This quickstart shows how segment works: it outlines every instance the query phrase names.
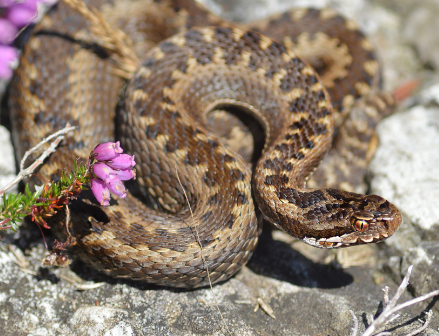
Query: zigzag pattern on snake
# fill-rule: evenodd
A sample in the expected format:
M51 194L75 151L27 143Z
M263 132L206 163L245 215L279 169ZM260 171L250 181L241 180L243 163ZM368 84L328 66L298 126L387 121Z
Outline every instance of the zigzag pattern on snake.
M220 20L191 1L139 1L104 3L92 1L110 23L119 26L133 37L134 49L142 60L135 74L126 84L112 73L109 57L88 30L86 20L60 3L38 26L24 50L20 66L12 82L10 104L13 115L14 139L19 157L29 147L68 122L77 126L75 133L49 161L40 173L47 177L79 157L85 158L97 143L114 140L116 134L126 152L135 155L138 162L136 183L131 187L133 194L104 208L86 198L71 204L71 231L77 239L75 250L84 261L112 276L130 278L168 286L197 287L208 284L207 269L212 282L222 281L233 275L248 261L257 243L260 227L255 208L255 201L264 219L313 246L331 248L379 241L393 234L401 222L401 216L394 206L379 196L358 194L337 189L335 181L329 188L305 188L305 181L329 150L334 135L334 123L341 125L335 146L339 143L345 159L353 161L352 155L346 154L346 142L355 132L361 141L353 149L370 156L371 150L364 140L374 137L368 126L379 119L378 112L386 113L392 103L390 96L379 91L380 74L371 45L353 24L330 10L299 9L239 28ZM214 133L215 129L209 119L215 113L225 111L250 115L261 124L265 135L264 148L254 170L236 153L244 144L234 145ZM364 110L368 116L353 132L342 125L353 123L346 115L350 110ZM336 52L332 59L313 50L315 40ZM321 75L295 54L305 47L303 55ZM328 157L336 169L338 154L333 152ZM302 31L312 22L317 22L317 30ZM341 27L345 29L338 40L334 35ZM188 206L182 188L187 192L192 213ZM62 230L62 225L52 222L54 229ZM217 27L195 28L214 23ZM308 185L321 183L318 178ZM323 172L320 180L328 181ZM272 39L253 30L268 34Z

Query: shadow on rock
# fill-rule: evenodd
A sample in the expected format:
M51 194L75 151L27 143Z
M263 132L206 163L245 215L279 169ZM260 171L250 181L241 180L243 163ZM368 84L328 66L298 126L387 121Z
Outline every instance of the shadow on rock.
M69 267L75 274L85 281L104 282L110 285L118 285L116 284L125 285L142 291L149 290L165 290L170 291L175 293L195 291L200 288L191 289L160 286L140 281L133 280L122 278L117 278L106 275L90 267L79 260L75 260Z
M289 244L272 239L270 232L264 231L260 238L258 246L248 264L247 265L252 271L258 274L288 282L294 285L313 288L339 288L353 283L353 277L342 270L337 270L330 266L313 262L300 253L293 249Z

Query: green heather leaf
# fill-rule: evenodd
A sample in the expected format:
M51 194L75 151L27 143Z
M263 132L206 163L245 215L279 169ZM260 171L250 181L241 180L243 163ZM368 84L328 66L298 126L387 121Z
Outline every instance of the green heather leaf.
M12 208L17 206L20 202L21 198L21 194L13 195L15 194L9 194L8 199L8 207L6 208Z
M1 208L3 213L3 210L6 206L7 199L6 198L6 194L3 194L2 199L3 197L3 201L0 205L0 210Z
M4 194L3 197L3 201L5 202L3 202L5 210L7 207L8 209L9 204L11 200L11 195L14 195L12 194L7 194L9 195Z
M52 189L54 196L58 196L59 194L59 189L56 183L52 185Z

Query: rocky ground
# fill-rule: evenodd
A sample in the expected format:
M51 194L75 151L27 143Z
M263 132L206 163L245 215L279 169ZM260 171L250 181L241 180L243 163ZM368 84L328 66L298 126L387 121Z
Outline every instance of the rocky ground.
M313 249L278 232L264 234L250 263L233 278L210 289L188 291L167 289L112 279L98 274L79 263L73 263L69 269L49 269L40 267L46 253L39 231L32 225L24 224L18 233L4 234L0 244L0 335L292 335L350 335L354 324L350 310L358 317L360 333L383 308L382 287L389 286L391 297L410 265L414 265L408 292L403 295L401 302L439 288L439 113L439 23L435 20L439 14L439 2L434 0L345 1L341 0L204 0L207 7L228 19L249 21L296 6L329 6L356 20L376 44L383 65L386 89L391 90L410 80L419 80L421 84L417 92L403 103L396 114L381 122L378 128L380 139L379 148L369 168L370 192L382 195L399 207L403 214L403 224L394 236L382 244L331 251ZM420 335L439 335L439 308L437 298L404 309L386 328L393 335L404 335L421 326L424 320L424 311L432 309L433 317L428 327ZM4 176L0 181L3 186L15 171L8 131L0 125L1 154L0 167Z

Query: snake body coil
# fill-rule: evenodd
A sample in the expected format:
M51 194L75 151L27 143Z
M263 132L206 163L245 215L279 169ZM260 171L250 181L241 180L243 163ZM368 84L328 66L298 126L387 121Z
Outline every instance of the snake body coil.
M196 287L208 284L207 271L213 283L230 277L248 261L257 243L260 227L255 211L254 199L264 218L289 233L314 246L331 248L378 241L393 234L401 220L398 209L377 195L366 196L333 188L305 189L305 181L330 148L334 131L334 114L328 93L315 71L283 44L250 30L244 30L225 25L212 28L176 28L179 32L146 52L135 74L127 83L119 106L118 93L124 83L112 74L108 57L89 33L84 19L60 4L39 26L26 47L11 89L11 105L18 155L38 140L69 122L78 127L74 136L51 159L44 174L48 175L78 157L85 157L97 143L114 140L113 121L116 117L116 133L125 151L136 157L138 178L131 195L104 208L86 200L74 202L71 207L72 221L70 228L77 240L75 249L82 259L96 268L112 276L127 277L167 286ZM252 175L250 167L226 142L214 133L207 120L212 112L236 110L253 116L262 126L265 133L265 146ZM117 0L111 5L102 5L101 10L107 18L128 31L133 27L121 18ZM200 11L205 21L216 21L189 1L167 1L167 6L178 12ZM336 99L337 113L359 98L361 89L348 92L352 99ZM367 79L369 88L379 82L369 72ZM200 25L200 20L189 17L187 26ZM324 16L318 11L302 12L300 19L308 14ZM147 48L135 41L135 50L142 52ZM162 1L153 1L154 8L164 6ZM269 28L269 23L262 23L255 29ZM112 6L118 14L108 15ZM151 200L148 207L139 200ZM386 105L381 96L382 110ZM337 87L331 87L337 97Z

